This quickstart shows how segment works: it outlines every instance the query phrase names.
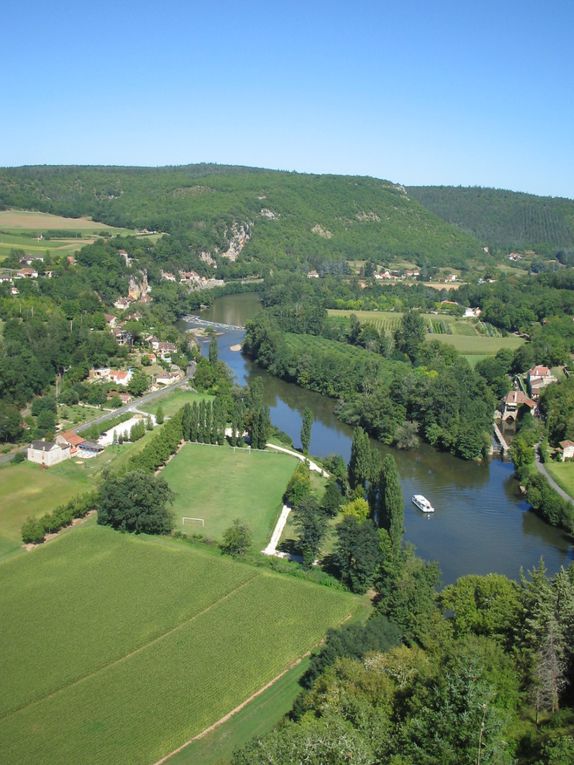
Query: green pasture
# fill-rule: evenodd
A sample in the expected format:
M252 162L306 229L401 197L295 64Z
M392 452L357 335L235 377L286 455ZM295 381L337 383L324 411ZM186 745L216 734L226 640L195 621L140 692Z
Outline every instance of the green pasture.
M436 340L453 346L458 352L467 357L477 357L485 358L496 353L499 349L506 348L514 350L524 342L522 338L511 335L503 337L499 330L492 326L472 318L465 318L453 316L446 314L423 314L422 315L428 330L426 337L427 341ZM354 314L361 323L369 323L376 327L380 332L392 333L399 327L402 316L402 312L380 311L359 311L331 309L327 312L334 317L347 318ZM469 359L471 364L477 363L479 359Z
M0 706L0 746L3 763L41 762L47 765L64 762L117 763L151 763L180 746L243 702L316 645L328 627L341 622L361 606L359 600L348 594L255 568L173 540L136 537L95 526L82 527L26 555L1 562L0 622L0 673L4 681Z
M454 335L428 335L427 339L437 340L453 347L461 354L467 356L477 356L484 357L496 354L498 350L505 349L516 350L524 341L523 339L513 335L505 337L497 337Z
M126 465L134 454L142 450L153 435L153 431L149 431L138 442L110 446L98 456L87 460L70 459L49 468L43 468L37 464L25 461L19 464L9 464L0 467L0 560L21 548L21 526L28 517L39 517L76 496L94 488L104 468L118 469Z
M214 397L207 394L179 389L169 394L138 408L148 413L156 415L160 405L166 417L170 417L177 413L177 411L187 403L198 402L202 400L209 400Z
M176 494L173 509L178 527L187 533L200 533L210 538L219 540L235 518L239 518L247 524L252 532L254 549L261 550L267 544L282 506L282 496L297 463L295 459L284 454L254 451L244 448L221 447L202 444L186 444L178 454L170 461L161 474ZM204 526L182 522L182 516L204 519Z
M300 679L310 665L307 657L288 671L271 686L228 720L205 736L191 743L169 760L170 765L230 765L234 750L246 745L252 738L264 736L290 712L297 697L301 692Z
M556 462L550 461L544 464L548 471L565 492L574 498L574 462Z

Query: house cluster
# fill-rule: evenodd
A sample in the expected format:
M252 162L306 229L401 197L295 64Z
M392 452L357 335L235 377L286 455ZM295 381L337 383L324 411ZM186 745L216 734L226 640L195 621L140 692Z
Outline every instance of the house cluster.
M57 464L73 457L84 459L91 458L102 452L104 447L98 443L87 440L72 431L65 431L56 435L54 441L41 440L33 441L28 448L27 453L28 460L47 467Z
M161 341L156 337L152 335L149 335L144 338L146 343L154 352L156 358L160 358L163 362L171 363L171 356L177 352L177 347L175 343L165 341Z
M46 467L50 467L73 457L79 459L88 459L101 453L106 447L123 439L129 440L132 428L143 421L151 420L152 426L156 425L156 419L154 415L145 415L137 413L129 419L112 427L100 435L96 442L87 440L73 431L65 431L57 434L53 441L41 440L33 441L28 448L27 455L28 460Z
M207 289L212 289L216 287L224 285L224 280L201 276L201 275L194 271L185 271L181 270L178 272L179 280L173 272L161 271L161 277L163 281L178 282L187 286L192 290Z
M538 403L542 390L550 384L557 382L557 378L552 373L550 369L541 365L536 365L527 372L526 377L526 381L528 389L528 394L520 390L513 390L508 393L503 400L502 423L515 423L524 406L533 415L537 414Z
M377 281L395 281L409 279L416 279L420 277L420 271L417 269L413 269L404 271L384 269L382 271L375 273L374 278Z
M96 368L89 371L89 380L94 381L99 381L109 383L113 383L122 386L127 387L133 376L133 369L123 370L119 370L106 367Z
M515 252L511 252L508 256L508 260L515 262L522 260L522 254Z

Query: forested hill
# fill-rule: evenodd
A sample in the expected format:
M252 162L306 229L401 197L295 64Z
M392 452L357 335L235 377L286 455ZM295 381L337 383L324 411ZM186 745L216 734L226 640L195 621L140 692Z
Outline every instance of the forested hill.
M160 168L47 166L0 169L0 206L27 208L73 216L86 215L113 225L152 229L185 236L190 248L215 254L226 252L233 241L241 248L241 261L257 261L288 268L296 264L316 268L326 263L366 258L381 263L399 259L435 266L447 265L465 267L470 260L484 254L475 238L443 221L406 194L403 187L386 181L365 177L302 174L213 165L190 165Z
M476 187L425 186L421 187L408 187L407 192L411 198L417 200L431 212L479 239L482 244L503 248L532 248L538 251L553 254L558 250L574 250L574 200L563 198L545 197L497 189Z

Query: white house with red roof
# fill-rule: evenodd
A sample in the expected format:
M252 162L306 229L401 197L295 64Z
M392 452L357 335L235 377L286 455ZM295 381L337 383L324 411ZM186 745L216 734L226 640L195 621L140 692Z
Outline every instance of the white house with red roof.
M531 397L536 401L540 396L542 390L550 384L557 382L557 378L552 373L548 367L540 365L536 365L527 372L527 379Z

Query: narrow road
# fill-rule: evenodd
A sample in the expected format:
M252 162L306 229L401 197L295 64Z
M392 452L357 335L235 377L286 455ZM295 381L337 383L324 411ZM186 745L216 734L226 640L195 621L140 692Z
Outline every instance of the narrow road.
M553 490L563 499L569 503L574 505L574 499L562 489L543 464L540 459L539 448L539 444L535 444L535 465L537 470L547 481Z
M107 411L98 416L87 421L76 427L71 429L74 433L80 433L92 426L116 417L124 412L137 411L137 407L147 404L188 383L189 379L184 379L171 384L159 390L151 392L129 403L111 411ZM9 463L18 452L26 453L28 447L26 446L8 454L0 455L0 465Z
M264 554L268 556L273 556L277 555L277 547L291 511L289 506L284 504L281 513L274 529L270 540L268 544L262 552Z
M295 457L301 461L308 463L310 470L318 473L324 477L329 479L330 474L316 463L304 455L299 452L283 447L270 443L266 443L267 448L275 450Z
M107 420L112 419L126 412L136 411L140 406L145 405L188 383L188 379L184 379L166 386L159 390L151 392L121 407L105 413L82 424L73 429L75 433L80 433L94 425L96 425Z

